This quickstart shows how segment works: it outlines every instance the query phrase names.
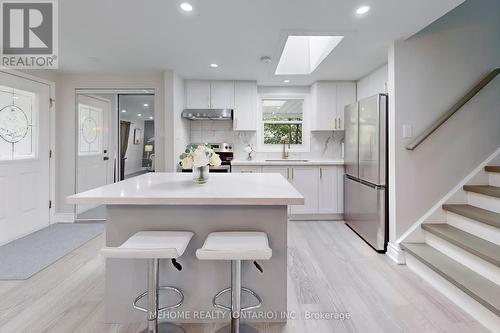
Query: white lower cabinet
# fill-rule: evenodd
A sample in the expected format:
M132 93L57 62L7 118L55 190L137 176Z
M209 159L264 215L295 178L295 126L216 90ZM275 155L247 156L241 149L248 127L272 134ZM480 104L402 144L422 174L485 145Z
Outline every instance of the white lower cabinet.
M262 167L260 166L231 166L231 172L234 173L261 173L262 171Z
M337 166L319 166L319 183L318 190L319 194L318 205L318 214L339 214L343 212L343 180L344 168Z
M304 197L305 205L294 205L290 206L290 214L343 214L343 184L344 166L330 165L328 166L262 166L261 171L265 173L279 173L289 181ZM245 171L232 171L235 172L245 172ZM247 170L246 172L254 172Z
M292 214L314 214L318 213L318 180L319 182L318 173L318 168L310 166L294 166L290 168L291 170L291 183L304 197L305 205L292 205L290 212Z
M286 166L263 166L262 168L262 172L265 173L279 173L285 178L290 181L290 168Z

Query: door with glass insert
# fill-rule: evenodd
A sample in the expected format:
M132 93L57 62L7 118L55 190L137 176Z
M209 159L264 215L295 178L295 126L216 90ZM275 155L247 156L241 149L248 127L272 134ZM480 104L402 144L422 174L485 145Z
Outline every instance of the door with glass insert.
M0 239L0 244L8 242L49 225L50 221L49 210L50 188L49 158L50 90L49 85L37 82L4 72L0 72Z
M111 158L109 148L109 133L111 101L97 96L77 94L77 129L78 133L77 146L77 193L85 191L111 183L114 181L112 173L113 167L113 161ZM101 219L105 217L104 211L104 207L92 205L77 205L77 219L82 220L88 220Z

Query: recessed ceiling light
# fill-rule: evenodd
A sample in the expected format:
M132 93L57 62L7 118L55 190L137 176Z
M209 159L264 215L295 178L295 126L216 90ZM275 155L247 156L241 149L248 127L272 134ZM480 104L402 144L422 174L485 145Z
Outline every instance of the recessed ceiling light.
M286 79L282 81L285 83L290 83L290 80Z
M146 103L142 105L144 105L144 107L148 107L150 105Z
M188 12L192 11L193 10L193 6L189 3L188 2L184 2L180 4L180 8L185 11Z
M368 6L362 6L358 8L357 8L356 12L359 16L360 15L367 13L370 9L370 7Z
M151 116L148 118L152 120L154 118Z
M218 65L219 64L214 63L210 64L210 67L215 68L219 67L218 66Z
M137 114L138 117L142 116L142 114L138 113L140 114Z
M126 113L126 110L124 109L120 111L123 113Z
M287 40L285 45L275 72L276 75L310 75L319 65L333 50L342 40L345 36L299 36L288 36Z

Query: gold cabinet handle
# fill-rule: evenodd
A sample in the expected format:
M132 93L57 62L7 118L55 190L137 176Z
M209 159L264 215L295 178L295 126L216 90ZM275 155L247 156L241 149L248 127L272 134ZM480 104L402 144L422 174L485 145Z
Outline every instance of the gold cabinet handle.
M294 168L291 168L292 180L294 179Z
M290 168L287 168L287 178L289 181L290 177Z
M341 129L341 118L338 118L338 129Z
M323 174L321 166L319 169L320 173L320 179L322 179Z

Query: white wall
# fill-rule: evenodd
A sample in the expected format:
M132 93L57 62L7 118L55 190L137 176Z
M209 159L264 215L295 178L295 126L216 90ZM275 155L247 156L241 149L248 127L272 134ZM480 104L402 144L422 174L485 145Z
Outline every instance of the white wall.
M357 93L357 100L372 96L378 93L387 93L388 71L388 65L386 64L378 68L364 77L357 81L356 87Z
M32 75L56 82L56 104L55 108L56 118L56 142L54 154L56 161L56 200L55 205L56 213L74 213L74 205L65 204L65 197L75 193L75 131L76 127L75 96L75 90L84 88L93 89L104 88L109 89L132 88L136 89L140 88L155 89L155 121L155 135L158 139L156 154L157 158L156 169L160 171L165 169L165 146L163 145L165 132L164 123L164 83L162 73L102 74L72 74L56 73L50 70L33 70L27 72Z
M409 151L404 148L412 139L402 139L402 125L411 125L415 135L423 131L469 90L474 84L493 69L500 66L500 2L496 0L475 0L466 2L408 40L395 42L389 56L390 88L390 104L394 109L391 115L394 128L390 138L393 149L394 177L391 185L396 201L392 211L396 229L391 231L391 241L400 236L442 197L500 146L500 77L492 82L468 103L443 126L414 151Z
M184 80L178 75L172 71L164 71L165 99L165 108L166 112L165 127L167 129L166 142L167 152L166 159L167 171L176 171L179 161L179 155L184 151L187 144L190 143L190 121L180 116L184 108L185 101Z

